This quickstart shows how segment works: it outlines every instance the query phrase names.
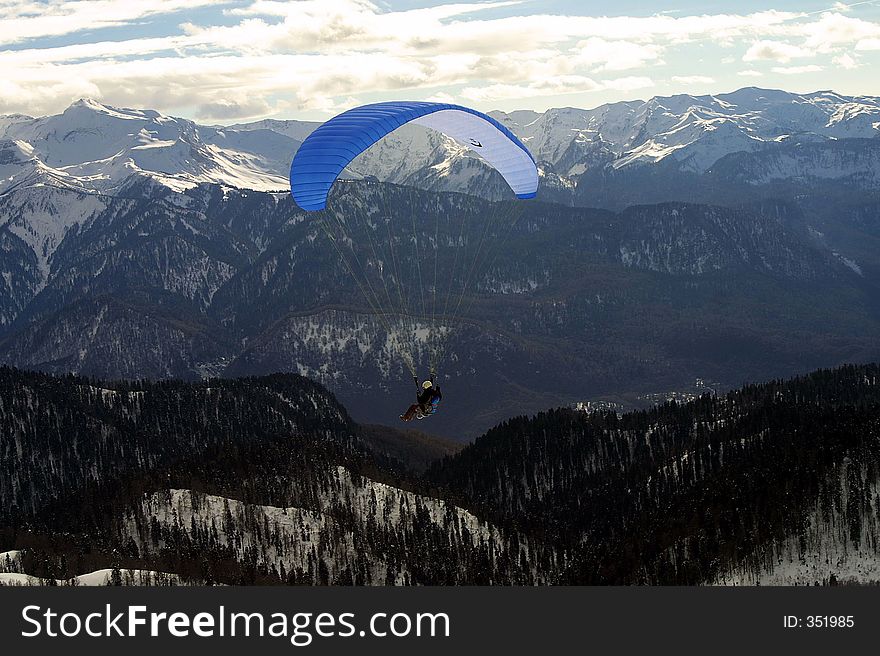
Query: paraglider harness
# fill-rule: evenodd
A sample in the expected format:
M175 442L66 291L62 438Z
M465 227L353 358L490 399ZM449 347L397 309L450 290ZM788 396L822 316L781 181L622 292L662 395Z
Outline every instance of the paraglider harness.
M436 413L442 398L442 394L440 389L435 382L435 374L432 373L428 379L432 386L422 391L417 376L413 376L414 381L418 389L417 398L418 409L415 418L421 420L426 418Z

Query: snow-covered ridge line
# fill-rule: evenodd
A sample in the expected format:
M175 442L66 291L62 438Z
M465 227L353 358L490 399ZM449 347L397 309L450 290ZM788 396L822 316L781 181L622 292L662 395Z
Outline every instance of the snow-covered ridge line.
M186 489L173 489L146 495L139 510L163 536L185 535L194 542L208 540L213 548L232 549L236 558L255 557L259 566L278 573L315 573L320 568L329 582L344 580L346 572L360 571L366 584L410 584L416 580L409 563L387 557L377 546L363 541L363 535L386 534L390 536L414 535L425 531L425 521L439 532L456 535L472 548L484 551L492 557L527 558L530 547L527 538L519 536L512 542L497 527L446 501L416 494L354 474L339 465L329 475L330 486L319 496L315 507L281 507L255 504ZM144 554L159 553L169 545L153 529L148 540L135 519L125 519L123 531ZM512 549L518 550L516 554L505 554Z
M21 587L44 586L48 585L55 586L76 587L83 586L88 587L116 585L133 586L156 586L187 585L177 574L137 569L125 569L117 570L106 568L73 577L69 579L47 579L18 572L6 572L0 571L0 586Z
M543 112L492 112L493 116L522 138L541 165L543 183L569 188L575 178L592 169L618 169L673 160L686 170L703 173L728 153L753 152L785 143L811 143L856 138L876 138L880 132L880 99L868 96L849 97L826 91L802 94L746 87L728 94L693 96L688 94L606 104L592 109L562 108ZM228 126L207 126L147 109L116 108L85 98L58 115L35 118L20 116L0 116L0 193L16 186L54 183L94 192L117 193L145 178L180 193L203 182L272 192L287 189L290 162L297 148L318 124L304 121L265 120ZM433 189L493 195L493 180L490 169L473 152L441 134L409 124L391 133L353 161L345 175L356 178L370 175L391 182L416 184Z

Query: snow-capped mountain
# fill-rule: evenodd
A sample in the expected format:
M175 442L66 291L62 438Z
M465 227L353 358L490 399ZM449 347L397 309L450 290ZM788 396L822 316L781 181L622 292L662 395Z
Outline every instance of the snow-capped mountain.
M872 138L880 135L880 99L873 97L848 97L828 91L800 94L754 88L745 88L728 94L695 96L685 95L653 98L647 102L633 101L608 104L589 110L570 108L552 109L542 114L518 112L507 115L496 111L494 115L525 141L537 160L551 163L557 173L574 177L600 162L619 168L637 164L651 164L670 158L680 163L686 171L704 172L723 156L736 152L751 152L779 143L824 141L852 138Z
M541 113L526 111L492 114L523 139L539 162L545 189L566 190L587 172L671 162L685 172L703 173L729 154L762 152L793 144L820 144L852 139L875 139L880 133L880 98L864 96L848 97L829 91L801 94L747 87L729 94L696 96L681 95L607 104L592 109L560 108ZM267 120L225 127L200 125L151 110L115 108L84 98L58 115L36 118L17 115L0 117L0 192L20 185L47 184L112 194L131 187L135 181L146 178L179 192L205 182L264 191L286 189L290 162L301 141L318 125L314 122ZM356 159L344 175L354 178L371 176L384 181L415 184L433 190L460 191L494 198L504 192L502 181L476 154L446 136L412 124L395 131ZM840 177L859 177L868 161L855 171L844 170Z
M299 142L282 134L263 129L240 131L198 125L188 120L165 116L156 111L114 108L86 99L75 102L59 115L38 118L4 117L0 124L0 192L16 186L51 183L82 190L114 194L141 178L152 179L176 191L182 191L203 182L212 182L240 188L283 189L288 183L284 171Z

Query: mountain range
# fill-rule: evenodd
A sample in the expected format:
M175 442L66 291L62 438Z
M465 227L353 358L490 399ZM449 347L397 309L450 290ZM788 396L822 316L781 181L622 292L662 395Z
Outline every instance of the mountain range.
M481 267L458 316L444 316L450 355L440 372L448 405L430 421L430 430L460 440L474 437L508 416L597 397L638 406L638 396L689 386L699 377L722 388L842 363L880 359L880 218L879 99L822 92L803 94L749 88L716 96L677 96L579 109L493 114L527 143L542 168L539 201L506 202L501 177L454 142L416 127L401 128L354 161L331 199L339 214L364 226L371 216L383 216L403 267L413 272L418 258L404 248L410 240L428 244L443 233L449 258L457 248L476 249L477 231L455 236L455 220L477 227L486 216L517 216L487 236L494 250ZM289 371L313 377L332 389L360 421L387 423L409 403L411 382L387 329L364 299L313 217L299 211L286 192L289 160L315 123L269 120L234 126L204 126L150 110L115 108L83 99L55 117L0 117L0 361L32 369L122 379L198 378ZM424 316L410 320L421 331L427 323Z
M454 141L416 127L401 128L356 159L332 190L329 214L302 213L287 191L289 160L316 123L272 120L223 127L81 99L54 117L0 116L0 584L658 584L691 585L877 583L880 527L880 369L880 355L880 99L823 92L804 94L751 88L714 96L678 96L582 108L492 114L526 142L541 168L538 200L514 202L499 175ZM403 346L425 375L437 333L446 341L438 377L445 397L438 413L412 430L389 427L415 396ZM364 292L351 263L382 281L407 282L406 313L392 321ZM432 266L461 298L451 311L417 306L421 278Z
M689 173L705 173L726 156L736 153L775 157L747 180L754 183L797 177L839 178L862 175L864 186L876 190L880 182L874 175L877 161L849 162L831 157L818 162L801 155L813 145L845 140L874 140L880 133L880 97L845 96L829 91L800 94L751 87L726 94L700 96L682 95L606 104L593 109L561 108L542 112L523 111L490 113L523 140L539 163L545 187L561 198L567 196L585 173L622 170L665 162ZM203 182L264 191L287 189L290 159L318 122L269 120L226 126L206 126L150 110L111 107L90 99L81 99L58 115L36 118L20 115L0 116L0 191L39 182L113 195L140 179L149 179L179 192ZM478 156L445 136L411 124L396 131L356 159L345 174L349 177L366 177L435 190L477 193L494 199L504 193L497 178Z

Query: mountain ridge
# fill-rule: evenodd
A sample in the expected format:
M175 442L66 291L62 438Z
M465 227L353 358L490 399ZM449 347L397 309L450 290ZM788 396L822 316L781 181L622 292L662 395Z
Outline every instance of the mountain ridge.
M414 254L403 246L411 236L410 215L419 212L425 244L439 235L448 237L438 257L451 263L458 243L472 254L480 236L471 229L460 235L459 222L476 227L487 214L521 211L521 220L510 227L495 226L492 237L505 237L476 276L460 313L440 322L450 334L450 358L442 367L452 405L431 421L439 432L460 440L459 429L473 435L509 414L623 391L634 396L682 386L701 376L734 387L745 375L761 378L854 359L872 359L878 316L876 293L880 264L871 249L872 204L854 206L852 221L837 225L859 231L839 244L833 233L793 201L760 201L734 208L676 202L635 206L619 213L532 201L514 207L460 194L424 191L382 183L344 182L336 186L332 202L359 232L367 228L368 216L386 217L404 271L416 271ZM398 415L410 395L407 373L391 338L316 224L295 207L289 195L202 186L172 196L118 198L46 187L21 189L0 196L4 224L0 228L0 289L0 358L7 363L59 373L74 372L108 378L192 378L291 371L315 377L339 394L362 421L383 423ZM359 246L365 262L374 258L365 237ZM424 358L429 345L416 345ZM428 316L412 320L430 326ZM823 339L833 329L837 340Z
M362 585L523 584L613 584L692 585L877 583L876 546L880 530L880 365L868 364L822 370L791 379L750 384L725 394L706 394L686 403L667 402L642 411L586 413L562 407L506 420L464 448L434 460L424 475L388 456L388 441L364 434L327 390L307 379L289 374L229 380L109 383L75 376L58 377L0 367L0 537L0 581L29 583L33 577L64 582L88 572L125 569L165 573L155 583Z
M827 91L799 94L747 86L732 93L694 96L687 94L605 104L593 109L559 108L540 113L519 111L490 113L524 141L540 164L544 192L566 199L583 174L671 162L682 172L705 173L724 155L759 151L790 143L823 143L843 139L876 139L880 132L880 99L869 96L846 96ZM265 191L286 189L290 161L299 145L319 122L274 119L211 127L149 110L111 107L90 99L80 99L58 115L36 118L13 116L0 117L0 167L5 162L7 176L0 184L0 193L14 185L51 182L85 190L120 194L137 179L148 178L179 192L205 182ZM349 177L375 176L380 180L448 191L464 191L492 198L503 197L503 181L472 152L441 134L411 125L398 129L357 158L344 174Z

